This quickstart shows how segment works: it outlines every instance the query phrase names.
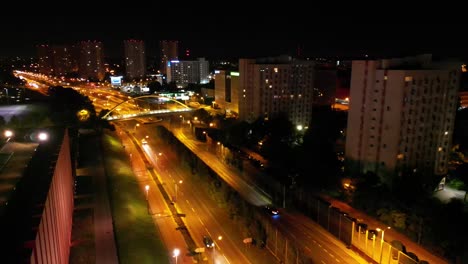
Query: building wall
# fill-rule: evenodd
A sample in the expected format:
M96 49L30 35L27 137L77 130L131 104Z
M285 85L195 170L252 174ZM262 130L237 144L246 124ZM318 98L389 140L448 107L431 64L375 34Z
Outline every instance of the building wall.
M206 58L200 58L198 59L199 65L199 69L200 83L203 84L209 83L209 77L210 73L209 68L209 62L204 59Z
M242 59L239 61L240 77L240 83L238 91L239 98L239 117L243 120L252 121L260 117L270 118L282 112L287 114L289 118L294 125L309 126L311 119L313 98L314 76L314 62L292 60L275 63L261 63L251 60Z
M447 170L448 152L450 148L456 104L459 76L455 68L448 68L440 70L432 69L424 56L423 62L416 67L412 59L410 64L401 59L394 61L353 61L346 146L346 155L351 173L375 172L384 180L391 184L392 178L388 175L401 175L405 172L416 172L432 174L444 174Z
M42 263L51 264L55 263L59 264L64 263L68 263L69 259L71 238L73 211L74 206L73 202L74 184L72 176L72 172L70 152L70 145L68 133L65 134L60 150L52 179L42 213L41 219L37 231L32 253L30 259L30 263Z
M202 83L202 79L206 84L208 77L207 69L209 63L202 58L195 61L171 61L167 63L167 78L168 82L175 82L178 88L185 88L188 84L193 83ZM204 77L200 74L205 71L206 76Z
M239 79L238 72L233 73L221 70L215 75L215 102L219 108L224 109L228 112L233 112L237 114L239 113Z
M39 45L37 46L38 60L39 68L39 72L43 74L48 75L52 74L53 66L53 60L51 55L50 48L48 45Z
M164 40L160 42L161 54L161 59L160 70L162 74L167 74L167 64L172 60L178 60L179 56L178 55L179 41Z
M80 77L86 79L90 78L98 80L104 80L105 71L103 59L104 57L102 43L95 41L90 41L84 42L84 41L79 44L80 54L80 58L79 71Z
M63 76L73 71L73 54L72 49L74 49L70 46L61 45L57 45L52 47L53 70L53 74L57 76Z
M140 78L145 77L146 71L146 63L145 46L143 41L137 40L125 40L124 43L125 58L126 68L126 76L131 79Z

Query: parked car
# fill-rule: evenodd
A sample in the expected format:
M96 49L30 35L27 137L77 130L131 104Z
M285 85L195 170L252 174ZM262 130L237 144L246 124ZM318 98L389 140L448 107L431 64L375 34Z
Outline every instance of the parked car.
M373 240L377 238L378 237L378 233L380 233L376 230L370 229L372 230L368 230L368 239Z

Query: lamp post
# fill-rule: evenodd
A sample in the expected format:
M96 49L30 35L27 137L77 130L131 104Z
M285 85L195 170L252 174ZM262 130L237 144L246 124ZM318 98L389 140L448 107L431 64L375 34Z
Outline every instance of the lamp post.
M175 193L174 202L176 202L177 198L178 188L177 182L175 182ZM180 184L184 183L183 182L181 179L178 183Z
M173 256L175 259L175 264L177 264L178 260L178 257L180 253L180 250L177 248L173 250Z
M137 127L141 126L139 125L141 124L137 123L134 128L134 135L136 133Z
M148 185L145 186L146 196L146 200L148 200L148 194L150 186Z
M9 99L8 88L5 87L4 89L6 92L6 100L8 106L9 103Z
M380 255L379 264L382 263L383 248L384 238L384 234L385 230L383 229L378 228L376 229L378 232L382 231L381 242L380 251ZM390 225L389 227L388 225L387 229L391 229Z
M150 209L148 197L149 193L150 186L149 185L145 185L146 197L147 207L147 211L149 215L150 213Z

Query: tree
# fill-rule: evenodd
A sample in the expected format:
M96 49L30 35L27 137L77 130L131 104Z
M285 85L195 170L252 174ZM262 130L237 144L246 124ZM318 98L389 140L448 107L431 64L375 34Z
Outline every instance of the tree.
M162 85L157 81L153 81L149 83L147 84L149 85L147 85L151 94L155 94L154 93L162 90Z
M212 117L211 116L204 108L201 108L194 111L193 116L196 117L202 122L206 124L208 124L212 121Z

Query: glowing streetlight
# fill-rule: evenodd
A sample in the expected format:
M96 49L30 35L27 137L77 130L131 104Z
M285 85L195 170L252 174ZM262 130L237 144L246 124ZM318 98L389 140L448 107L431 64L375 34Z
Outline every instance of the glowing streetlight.
M146 196L146 200L148 200L148 195L150 187L151 186L147 185L145 186Z
M39 142L40 141L44 141L48 140L49 137L47 133L43 132L40 132L38 135Z
M380 252L380 256L379 263L382 263L383 247L384 239L384 235L385 229L376 228L376 231L380 232L380 231L382 232L381 241ZM390 225L389 227L388 225L387 229L391 229Z
M13 136L13 132L11 130L7 130L4 132L4 136L8 138L12 137Z
M175 259L175 263L177 264L178 257L180 253L180 250L177 248L173 250L173 256Z
M139 125L141 124L137 123L134 128L134 133L136 133L136 131L137 127L141 126Z
M175 193L174 202L176 202L177 198L178 188L177 182L175 182ZM178 183L180 184L184 183L183 182L181 179Z

